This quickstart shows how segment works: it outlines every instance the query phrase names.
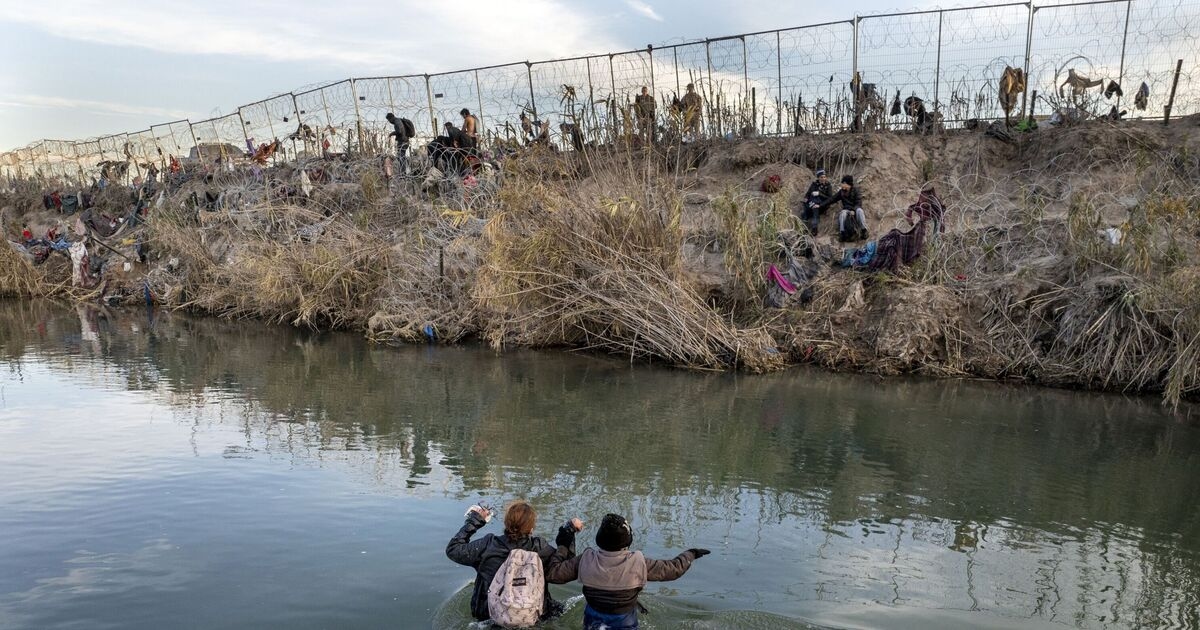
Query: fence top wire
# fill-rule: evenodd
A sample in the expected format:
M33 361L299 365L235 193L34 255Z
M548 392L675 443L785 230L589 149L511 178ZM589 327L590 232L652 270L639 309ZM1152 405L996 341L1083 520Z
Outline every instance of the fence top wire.
M1170 0L1083 0L1060 2L1049 0L1043 3L1013 2L934 9L855 15L851 18L784 28L764 30L697 40L655 45L615 52L591 54L536 61L518 61L433 73L414 73L399 75L350 78L323 84L311 84L290 92L278 94L238 107L234 113L193 122L186 119L150 125L151 130L172 125L213 125L243 110L279 99L291 98L318 93L346 84L353 86L356 81L385 80L428 80L435 77L522 66L529 68L587 60L612 59L617 57L640 54L667 53L701 45L707 48L713 44L768 35L789 33L840 25L853 25L856 29L861 22L917 15L945 14L1016 7L1027 7L1031 16L1043 10L1100 5L1124 4L1128 6L1153 7L1160 5L1174 14L1186 12L1191 5ZM11 150L4 155L15 154L21 150L33 155L39 150L44 152L49 143L90 145L98 143L102 146L117 139L123 142L138 131L111 134L75 141L35 141L19 149ZM782 65L782 51L775 49L774 54ZM1184 115L1189 112L1176 110L1176 115ZM519 97L528 100L528 96L523 94ZM1127 35L1129 24L1127 20L1126 27Z

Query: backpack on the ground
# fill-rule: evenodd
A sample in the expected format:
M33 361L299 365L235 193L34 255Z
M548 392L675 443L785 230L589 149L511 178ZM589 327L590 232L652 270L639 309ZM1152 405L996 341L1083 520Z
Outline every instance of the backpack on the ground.
M868 232L865 226L861 222L855 212L851 212L845 219L843 229L839 231L839 241L844 242L861 241L868 239Z
M406 118L401 118L400 122L402 123L406 138L410 139L415 137L415 127L412 121Z
M496 573L488 590L488 604L490 616L495 624L505 628L524 628L533 627L538 621L543 611L545 582L541 559L537 554L531 551L517 549L511 551Z

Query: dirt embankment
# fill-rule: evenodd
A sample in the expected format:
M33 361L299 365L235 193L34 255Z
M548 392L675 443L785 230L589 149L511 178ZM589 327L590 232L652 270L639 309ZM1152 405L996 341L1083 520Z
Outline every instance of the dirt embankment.
M388 182L378 161L321 162L242 173L184 173L146 197L145 222L89 244L91 278L73 281L69 254L55 251L39 265L24 247L0 247L0 295L55 295L129 303L146 301L233 317L260 317L294 325L358 329L378 341L483 339L495 345L583 348L693 368L763 371L806 362L844 370L1018 379L1047 384L1161 394L1175 402L1200 390L1200 205L1200 147L1194 121L1171 125L1094 123L1021 135L1009 144L975 131L925 137L902 134L813 136L633 150L601 149L582 155L539 153L509 157L469 179L439 178L422 163L418 182ZM931 182L946 203L945 233L928 232L919 258L892 274L841 267L845 245L834 240L836 211L825 212L815 239L794 215L817 168L854 176L862 191L872 240L909 225L904 212L923 185ZM43 209L44 186L22 185L2 197L4 230L13 241L25 225L39 237L56 224L69 231L76 218ZM93 211L119 218L137 201L107 190ZM792 296L775 289L764 273L770 263L790 271L798 289ZM780 175L782 190L765 194L760 186L767 176Z

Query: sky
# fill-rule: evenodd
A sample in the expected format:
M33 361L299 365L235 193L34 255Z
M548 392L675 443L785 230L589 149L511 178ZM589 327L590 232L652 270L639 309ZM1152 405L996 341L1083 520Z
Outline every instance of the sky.
M204 0L0 0L0 117L0 150L12 149L45 138L71 140L129 131L184 118L197 120L234 112L238 106L299 88L352 77L432 73L514 61L554 59L831 21L898 8L902 0L861 0L854 4L742 0L472 0L450 3L419 0ZM899 7L912 10L918 1Z

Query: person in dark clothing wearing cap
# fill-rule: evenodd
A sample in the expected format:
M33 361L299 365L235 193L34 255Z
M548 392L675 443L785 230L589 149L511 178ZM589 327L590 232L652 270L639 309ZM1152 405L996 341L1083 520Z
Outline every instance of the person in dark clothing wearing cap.
M842 209L838 214L839 241L858 241L867 239L866 217L862 207L862 196L860 191L854 184L853 175L844 175L839 190L821 205L822 210L838 202L842 203Z
M619 515L607 514L602 521L595 539L599 550L590 547L576 557L571 545L560 545L547 562L547 581L560 584L579 579L587 605L584 612L584 630L638 630L639 594L649 581L673 581L687 572L695 560L709 554L708 550L695 548L687 550L670 560L646 559L641 552L628 550L633 543L633 532L626 519Z
M576 518L562 525L555 540L557 549L551 547L543 538L532 536L537 516L532 507L524 501L514 501L505 511L503 536L488 534L475 541L470 540L474 533L489 522L492 515L490 509L475 505L466 512L466 522L445 548L447 557L456 563L474 568L477 572L471 599L471 611L474 618L481 621L489 619L488 590L497 572L513 549L532 551L541 557L544 566L553 553L565 558L573 558L575 533L583 529L583 522ZM546 588L542 619L561 615L564 606L553 599Z
M822 205L833 196L832 186L824 169L817 169L816 178L810 185L805 195L801 217L813 236L817 236Z
M397 145L397 159L401 174L407 175L407 157L410 146L410 136L404 124L403 119L396 117L394 113L386 113L385 119L393 126L394 131L388 134L391 137L395 137Z

